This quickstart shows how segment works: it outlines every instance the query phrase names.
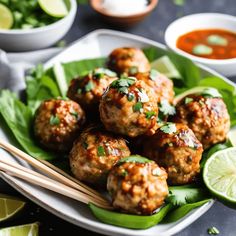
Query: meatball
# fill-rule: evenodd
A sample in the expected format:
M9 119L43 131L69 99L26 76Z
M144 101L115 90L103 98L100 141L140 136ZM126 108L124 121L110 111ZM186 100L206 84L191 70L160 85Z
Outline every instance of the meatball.
M116 75L117 74L109 70L101 68L96 69L88 72L88 74L82 77L79 77L71 81L67 94L68 97L74 101L80 104L85 111L88 112L98 112L98 108L99 102L102 96L102 95L111 82L117 79Z
M173 82L169 79L165 76L166 75L161 74L155 70L151 70L150 72L142 73L138 73L134 76L139 80L140 80L144 81L150 88L152 88L157 98L157 102L159 103L164 100L167 100L171 105L173 102L174 97Z
M217 143L222 142L226 140L227 134L230 128L230 118L225 104L221 97L211 97L193 94L187 96L180 101L176 107L176 114L173 118L173 122L180 122L185 124L189 126L203 145L204 149L206 149L211 146Z
M108 173L113 166L114 166L119 159L130 155L130 151L126 144L126 140L118 136L105 131L101 131L100 127L89 127L83 131L79 137L75 142L69 156L70 164L72 172L76 178L80 180L100 187L105 185Z
M135 48L123 47L125 48L118 48L114 50L113 50L109 56L107 64L108 68L118 73L119 74L123 74L132 75L138 72L146 72L150 71L150 63L141 49Z
M191 130L186 125L182 124L167 123L158 130L155 135L147 139L143 140L143 154L149 158L155 161L160 166L165 168L168 174L168 183L172 185L180 185L190 183L193 181L200 171L200 162L203 150L202 145Z
M155 162L148 160L148 162L141 163L133 161L129 162L124 162L115 166L111 171L108 176L107 184L107 188L112 198L112 203L114 208L130 213L142 215L149 215L151 214L164 203L164 201L168 194L168 188L166 180L167 179L167 175L166 171L158 166Z
M81 127L85 121L85 113L78 104L71 100L53 99L49 100L43 101L37 110L35 115L34 126L34 133L36 137L43 146L51 150L56 151L69 151L73 144L73 142L78 135Z
M137 80L133 77L122 77L122 78L113 82L109 88L104 94L101 100L99 109L100 111L100 118L106 129L120 134L126 135L130 137L135 137L144 134L150 135L154 134L157 127L157 123L156 121L158 113L158 109L157 102L154 95L152 90L143 81Z

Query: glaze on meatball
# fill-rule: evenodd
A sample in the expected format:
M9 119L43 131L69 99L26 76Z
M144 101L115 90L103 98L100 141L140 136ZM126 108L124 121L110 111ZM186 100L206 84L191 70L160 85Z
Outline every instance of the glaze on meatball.
M78 104L70 100L54 99L43 101L37 110L35 115L34 126L34 133L36 137L43 146L51 150L56 151L69 151L73 144L73 142L78 135L81 128L85 121L85 113Z
M70 164L72 172L76 178L82 181L95 185L100 186L104 186L106 183L106 179L109 171L116 163L119 159L130 155L130 151L126 144L126 140L116 135L116 136L106 131L105 131L98 127L89 127L83 131L79 137L75 142L69 156Z
M193 182L196 177L200 171L200 162L203 150L202 145L191 130L186 125L182 124L167 123L167 124L163 126L151 137L143 140L143 154L149 158L155 161L160 166L165 168L168 174L168 183L172 185L178 185L187 184Z
M125 48L118 48L112 51L110 55L109 56L107 64L108 68L118 73L118 74L122 74L133 75L138 72L146 72L150 71L150 63L141 49L135 48L123 47Z
M215 144L226 141L227 134L230 128L230 118L225 104L222 98L216 97L209 97L200 95L196 95L192 94L187 96L180 101L176 107L176 114L173 119L174 122L180 122L185 124L189 126L193 131L196 136L203 145L204 149L205 149Z
M145 163L131 162L124 162L115 166L109 174L107 184L107 188L112 198L112 204L114 208L126 212L134 214L143 215L149 215L151 214L164 203L164 201L168 194L168 188L166 180L167 176L166 171L158 166L155 162L148 160L150 161Z
M152 90L141 80L137 80L133 77L122 77L122 78L113 82L109 88L104 94L101 100L99 109L100 111L100 117L102 122L107 130L120 134L126 135L130 137L135 137L144 134L150 135L154 134L157 127L157 123L156 121L158 113L157 101L156 100Z
M98 106L103 93L104 93L106 89L110 84L112 82L117 79L116 75L117 74L109 70L101 68L96 69L88 72L88 74L82 77L79 77L71 81L67 94L68 97L74 101L80 104L84 110L88 113L89 112L98 112Z
M167 100L171 105L173 102L174 97L173 82L169 79L165 76L166 75L161 74L155 70L151 70L150 72L142 73L138 73L134 76L139 80L140 80L144 81L150 88L152 88L156 96L157 100L158 103L162 102L160 101Z

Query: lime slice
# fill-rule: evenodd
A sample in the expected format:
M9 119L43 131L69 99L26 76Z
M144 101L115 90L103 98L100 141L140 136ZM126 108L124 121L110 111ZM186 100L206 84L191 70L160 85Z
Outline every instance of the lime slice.
M203 169L203 179L206 185L210 192L220 200L227 205L231 207L236 207L236 147L232 147L216 152L207 160Z
M34 223L32 224L22 225L16 226L0 229L0 236L38 236L38 231L39 225L38 223Z
M12 27L13 23L14 22L12 13L9 8L4 5L0 3L0 29L10 29Z
M25 206L25 202L11 196L6 195L2 194L0 194L0 222L4 221L10 218L20 211Z
M49 15L55 17L63 17L67 15L68 14L68 10L66 5L64 1L62 0L38 0L39 4L43 11L47 13Z
M173 64L168 56L164 56L156 60L151 63L151 68L154 69L158 70L161 73L165 75L169 78L181 78L181 76L177 69L176 68L174 64Z
M228 134L228 138L232 146L236 147L236 128L234 128L230 130Z

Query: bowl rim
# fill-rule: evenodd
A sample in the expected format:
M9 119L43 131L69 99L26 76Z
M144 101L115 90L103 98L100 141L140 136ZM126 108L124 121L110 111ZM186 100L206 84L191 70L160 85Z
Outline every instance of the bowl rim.
M114 14L107 12L100 7L102 6L97 6L101 4L95 4L95 1L98 1L96 0L89 0L89 3L92 8L97 12L104 16L108 17L119 18L119 19L121 18L123 19L128 18L139 17L149 13L150 12L155 8L159 1L160 0L150 0L150 1L146 8L142 11L138 13L128 15L124 15ZM102 0L99 0L100 1Z
M64 17L60 19L55 22L45 26L29 29L0 29L0 34L10 35L25 34L29 34L38 33L49 30L53 29L58 26L62 24L68 20L70 18L74 16L75 16L77 9L77 4L76 0L70 0L70 3L71 5L69 13Z
M167 47L173 51L194 61L195 61L209 65L224 65L235 64L236 62L236 58L224 59L212 59L204 58L192 55L176 47L176 44L174 45L169 42L169 32L176 28L178 23L182 21L188 21L192 19L190 18L207 17L213 17L215 18L228 20L234 23L235 23L235 29L236 27L236 17L232 15L219 13L196 13L198 14L193 14L187 15L176 20L169 24L165 31L164 37ZM193 27L191 31L186 31L186 33L189 32L194 31L196 28ZM228 30L223 27L215 27L218 28ZM208 21L204 21L206 22L206 26L208 25ZM236 34L236 30L232 31Z

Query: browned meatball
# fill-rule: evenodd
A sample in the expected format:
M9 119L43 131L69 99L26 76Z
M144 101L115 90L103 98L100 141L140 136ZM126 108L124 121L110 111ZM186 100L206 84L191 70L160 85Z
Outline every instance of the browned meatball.
M124 73L128 75L132 75L138 72L146 72L150 71L150 63L141 49L135 48L123 47L125 48L118 48L112 51L110 55L109 56L107 64L108 68L118 73L118 74L122 74Z
M174 122L180 122L185 124L189 126L203 145L204 149L205 149L217 143L225 141L228 132L230 128L230 118L225 104L222 98L216 97L210 97L199 95L188 95L179 102L176 107L176 114L173 119Z
M159 165L165 168L168 174L168 182L173 185L178 185L190 183L192 182L200 171L200 162L203 150L202 145L195 136L191 129L189 129L186 125L182 124L167 123L158 130L155 135L147 139L143 140L143 154L149 158L153 160Z
M158 113L157 101L156 100L152 90L143 81L137 80L133 77L122 77L121 79L114 81L106 92L103 96L100 103L100 118L107 130L132 137L135 137L144 134L150 135L154 134L157 127L157 123L156 121Z
M84 112L78 104L73 101L69 100L55 99L50 99L42 102L35 115L34 126L34 131L35 135L41 144L47 148L56 151L69 151L73 144L73 142L78 135L80 128L84 124L85 120L85 116Z
M144 81L150 88L152 88L156 96L157 100L158 104L159 103L164 100L167 100L171 105L173 102L174 97L173 82L169 79L165 76L166 75L161 74L155 70L151 70L150 72L142 73L138 73L134 76L139 80L140 80Z
M107 182L107 188L112 198L112 203L114 208L130 213L142 215L149 215L151 214L164 203L164 201L168 194L168 188L166 180L167 176L166 171L162 168L159 167L156 163L145 158L148 162L141 163L134 161L130 160L129 162L118 163L112 170L109 174ZM138 158L135 156L131 156L131 157ZM129 159L130 157L122 159Z
M116 135L116 136L108 132L104 131L97 127L89 127L81 133L81 134L74 144L69 156L70 164L72 172L76 178L80 180L94 185L103 186L106 184L106 179L109 171L116 163L119 159L130 155L129 147L128 149L125 139L122 138Z
M94 112L98 111L98 107L100 99L101 99L102 95L111 82L117 79L116 75L117 74L109 70L101 68L96 69L88 72L88 74L82 77L79 77L71 81L68 91L67 96L81 105L85 111L90 112Z

